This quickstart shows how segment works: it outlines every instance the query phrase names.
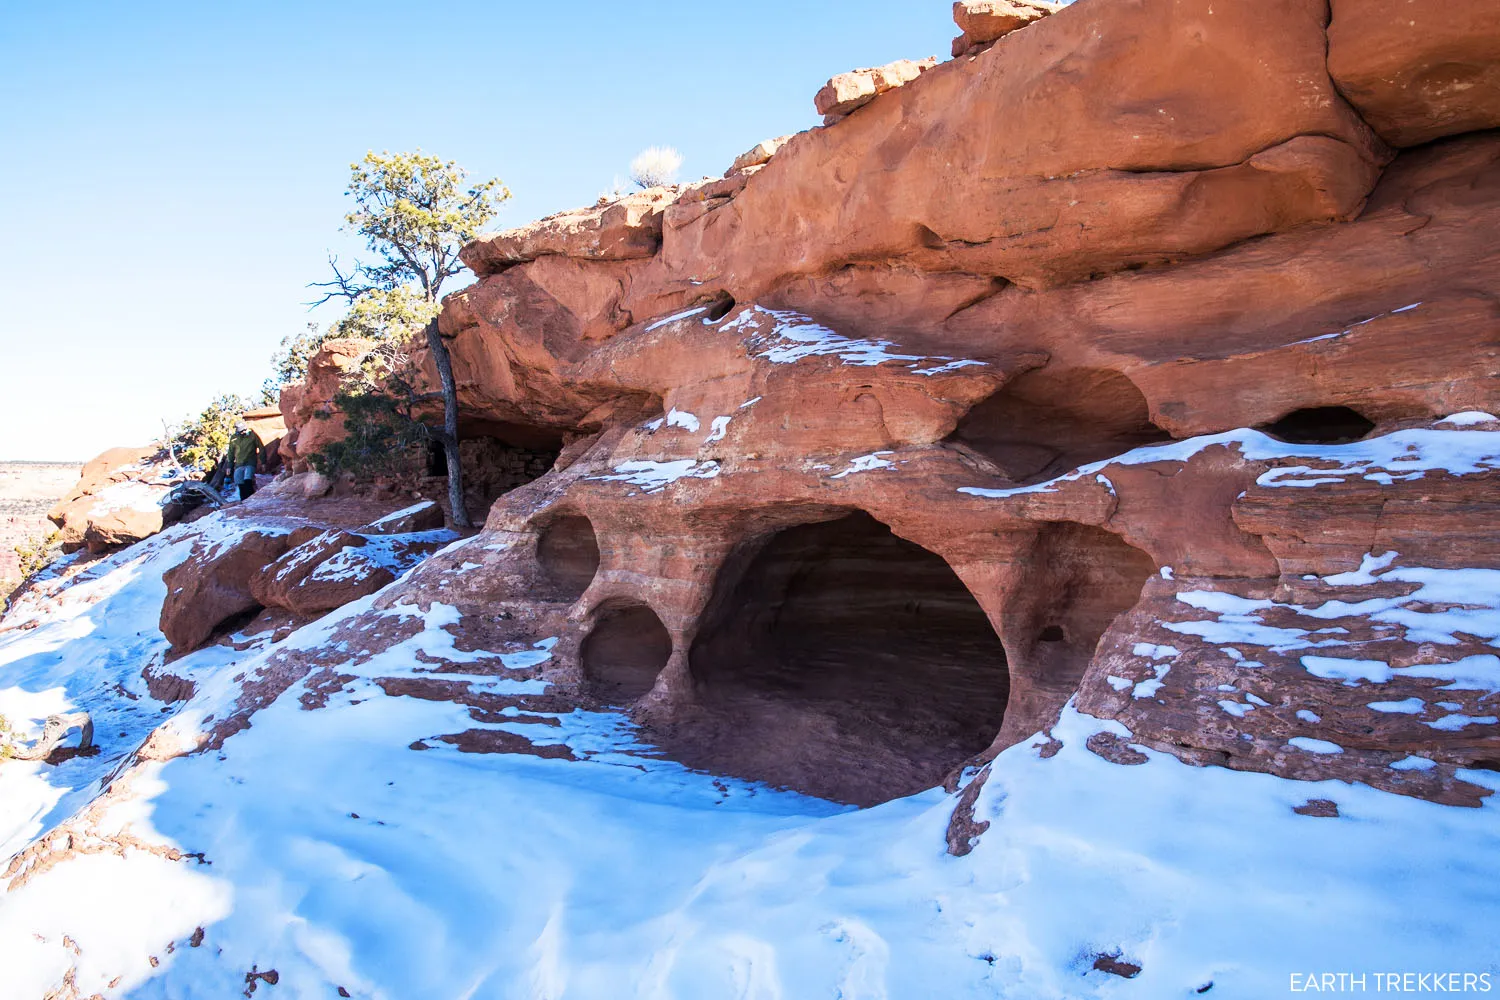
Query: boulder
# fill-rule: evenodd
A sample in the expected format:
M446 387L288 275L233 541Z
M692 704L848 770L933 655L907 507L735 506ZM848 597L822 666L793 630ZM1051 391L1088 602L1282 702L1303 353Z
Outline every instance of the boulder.
M160 618L160 628L175 653L185 653L200 647L227 619L261 607L252 591L252 581L287 550L290 539L287 534L253 529L235 539L206 546L163 575L167 591Z
M1387 142L1400 148L1463 132L1500 127L1500 12L1491 0L1332 0L1328 39L1328 69L1342 94Z
M265 472L275 472L282 466L281 453L282 443L288 432L285 418L279 406L259 408L245 412L242 417L249 429L257 436L263 447L260 465L261 470Z
M163 509L158 501L166 496L167 490L151 490L141 504L96 511L88 517L83 540L89 552L97 554L140 541L162 530L165 522Z
M401 534L434 530L443 528L445 524L445 515L440 505L431 500L425 500L418 503L386 515L359 529L361 534Z
M901 59L880 67L859 69L834 76L819 90L814 99L815 109L825 118L825 124L831 124L872 101L876 96L910 82L937 64L936 56L917 61Z
M60 541L66 553L86 547L96 553L141 540L161 530L164 523L160 503L168 491L161 478L168 470L162 450L155 445L138 448L117 448L106 451L85 465L78 483L46 515L59 529Z
M464 264L479 275L498 273L506 268L547 255L556 255L594 260L626 260L652 257L661 245L662 213L677 197L676 189L663 187L634 192L612 202L552 215L518 228L480 237L464 247L460 254Z
M790 140L791 135L786 135L775 138L761 141L749 150L736 157L728 171L725 172L725 177L744 171L749 168L761 166L768 162L785 143Z
M286 434L287 428L284 416L279 406L253 409L242 414L242 418L250 430L255 433L263 446L269 446Z
M292 544L283 554L251 578L251 591L257 603L270 607L281 607L302 615L317 614L338 607L381 588L394 580L394 573L362 551L368 543L365 537L337 529L328 529L311 536L295 535L290 540Z
M979 46L989 44L1014 31L1061 9L1061 4L1048 3L1043 0L956 0L952 9L953 19L961 33L954 41L953 55L957 57Z

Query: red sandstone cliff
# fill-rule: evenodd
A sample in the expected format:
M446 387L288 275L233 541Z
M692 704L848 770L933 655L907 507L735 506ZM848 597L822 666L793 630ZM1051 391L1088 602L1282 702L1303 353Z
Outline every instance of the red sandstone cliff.
M467 468L489 508L484 531L464 540L441 530L441 509L382 484L334 492L305 465L342 428L330 404L362 344L331 342L282 401L290 473L246 502L38 584L5 622L4 662L24 710L87 707L99 721L100 755L11 782L43 804L62 793L88 805L32 835L6 866L13 942L53 951L63 990L114 989L127 960L164 984L419 994L444 974L461 990L616 995L622 983L686 995L925 995L1108 996L1130 978L1141 995L1273 996L1309 966L1424 969L1481 961L1494 915L1494 772L1500 768L1500 428L1496 354L1500 344L1500 29L1481 2L1117 0L960 0L955 59L841 73L817 97L825 126L753 146L721 179L643 192L480 239L463 252L480 281L446 300ZM111 945L61 932L51 898L89 862L117 860L138 878L89 887L77 911L113 920ZM847 814L756 782L883 808Z
M442 594L474 614L500 606L566 620L556 679L583 693L631 703L686 760L864 801L934 781L957 763L1044 730L1066 699L1127 724L1137 740L1195 760L1301 776L1341 776L1452 801L1471 800L1450 769L1500 757L1500 738L1487 728L1437 729L1363 707L1369 693L1309 673L1297 655L1189 642L1173 631L1187 593L1224 594L1290 620L1332 600L1357 600L1376 580L1336 583L1388 549L1433 571L1497 565L1491 461L1455 474L1436 457L1409 475L1388 447L1350 476L1340 445L1497 407L1500 135L1462 133L1500 125L1499 35L1476 4L1414 4L1397 36L1382 4L1301 0L1234 6L1199 0L1086 1L959 47L969 54L917 75L860 77L829 125L755 148L721 180L648 191L481 239L463 251L480 282L448 298L443 315L469 434L557 437L566 445L551 473L497 501L486 525L503 547L430 563L398 598ZM1391 664L1484 654L1483 637L1452 636L1446 649L1325 614L1353 657L1374 641ZM337 349L283 410L304 437L336 385ZM1043 482L1139 447L1248 427L1266 430L1128 458L1044 487ZM1259 656L1251 707L1237 716L1217 707L1248 652ZM1359 748L1329 760L1287 750L1287 739L1322 732ZM836 765L852 748L890 768L849 788ZM1312 489L1266 487L1285 467L1341 468ZM1435 771L1393 772L1385 765L1418 750L1444 765ZM763 749L772 732L809 731L793 754ZM1397 678L1387 700L1425 696L1434 681ZM1310 698L1329 708L1313 724L1292 709ZM1135 649L1173 648L1171 673ZM1478 693L1445 712L1483 716ZM815 690L791 678L816 668Z

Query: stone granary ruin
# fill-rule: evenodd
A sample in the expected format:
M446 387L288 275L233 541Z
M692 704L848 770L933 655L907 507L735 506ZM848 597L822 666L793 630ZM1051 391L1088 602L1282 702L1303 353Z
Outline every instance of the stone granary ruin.
M1492 714L1480 691L1444 687L1443 665L1488 654L1484 635L1409 623L1463 605L1463 594L1412 575L1379 576L1394 557L1433 572L1500 565L1494 469L1475 433L1494 429L1500 337L1500 22L1485 3L1335 1L1085 0L1070 6L962 2L957 58L835 77L818 101L830 124L756 146L719 179L643 191L477 240L462 253L479 282L447 298L443 312L466 426L551 468L497 497L479 542L431 559L378 603L446 601L463 614L456 631L495 642L560 637L545 672L553 701L626 706L662 751L691 765L866 805L936 784L1049 726L1067 700L1186 760L1297 777L1340 777L1445 802L1470 804L1486 791L1453 778L1454 768L1500 766L1495 727L1437 723ZM1420 698L1425 715L1375 710L1350 676L1318 671L1312 649L1382 664L1387 701ZM320 361L287 413L294 441L317 397ZM1387 767L1417 751L1438 763L1425 771ZM1298 749L1298 738L1338 743L1337 757ZM1094 750L1126 764L1134 751L1104 739Z

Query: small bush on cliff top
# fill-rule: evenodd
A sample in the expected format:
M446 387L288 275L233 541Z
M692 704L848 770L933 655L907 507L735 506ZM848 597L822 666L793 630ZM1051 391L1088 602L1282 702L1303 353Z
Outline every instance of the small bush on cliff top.
M636 156L630 165L631 178L641 189L672 184L682 163L682 157L675 148L654 146L646 149Z

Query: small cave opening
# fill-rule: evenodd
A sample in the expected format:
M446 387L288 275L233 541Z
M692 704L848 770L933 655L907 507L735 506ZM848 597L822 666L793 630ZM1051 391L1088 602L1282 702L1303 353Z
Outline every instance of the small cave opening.
M566 515L554 519L543 527L537 542L536 555L544 585L554 599L571 603L581 598L595 577L600 563L600 553L596 534L590 520L584 515Z
M446 453L443 443L433 440L429 440L426 447L425 464L425 474L430 477L446 477L448 473Z
M1084 464L1107 458L1143 445L1169 440L1171 436L1152 421L1146 398L1127 376L1107 368L1041 368L1022 375L972 407L946 441L960 444L992 461L1007 478L1021 485L1044 481Z
M608 704L620 705L635 701L649 692L673 652L673 642L670 634L654 611L645 604L611 606L602 610L593 628L584 640L580 650L580 661L589 694Z
M987 748L1000 729L1009 694L1005 648L976 600L942 557L897 536L870 515L858 511L834 520L788 527L725 566L689 657L698 703L666 732L663 748L686 763L864 807L932 787L963 762Z
M729 314L736 307L736 300L726 292L722 291L717 293L707 304L706 320L710 322L717 322Z
M1324 406L1293 410L1271 423L1259 427L1263 432L1284 442L1294 444L1344 444L1361 440L1375 429L1376 424L1357 411L1347 406Z

